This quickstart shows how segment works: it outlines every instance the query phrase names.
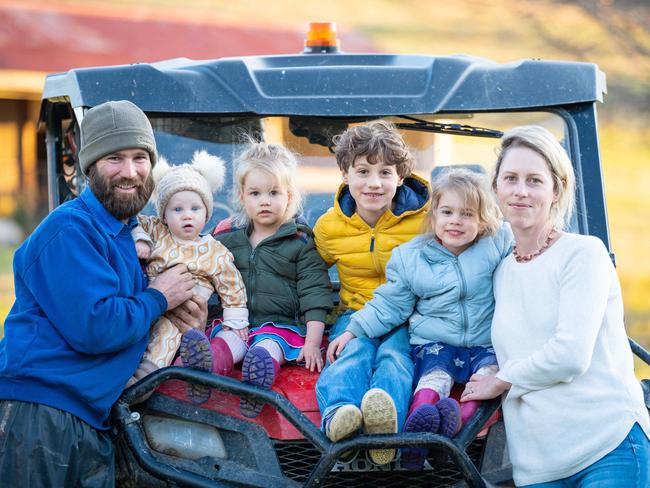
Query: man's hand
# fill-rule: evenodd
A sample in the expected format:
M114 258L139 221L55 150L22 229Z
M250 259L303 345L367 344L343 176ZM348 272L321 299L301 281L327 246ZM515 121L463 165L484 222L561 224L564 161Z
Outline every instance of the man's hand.
M348 342L355 338L355 335L348 331L345 331L338 337L331 342L330 343L327 350L327 357L330 363L334 363L337 357L342 353Z
M195 295L179 306L173 309L168 311L165 315L180 332L184 333L191 329L195 329L203 332L205 329L208 315L207 300L199 295Z
M151 252L151 248L149 244L147 242L143 241L136 241L135 245L138 258L143 260L147 260L150 258Z
M313 372L313 371L317 370L319 373L323 367L323 361L321 351L319 346L306 343L301 350L299 356L297 359L298 362L305 360L305 368Z
M168 311L175 308L192 297L194 285L194 280L191 274L187 270L186 264L178 264L158 275L155 279L150 282L149 287L160 291L165 297L168 303Z

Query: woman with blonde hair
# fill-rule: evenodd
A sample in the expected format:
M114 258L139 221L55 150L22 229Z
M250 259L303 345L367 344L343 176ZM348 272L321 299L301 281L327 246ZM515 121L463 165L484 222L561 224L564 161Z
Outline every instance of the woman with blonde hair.
M568 154L550 132L538 125L513 128L503 135L492 183L500 209L512 228L515 240L512 254L502 261L494 276L495 311L492 327L492 339L500 369L496 374L472 376L460 401L489 399L504 394L503 412L515 483L519 486L552 487L645 487L649 485L650 423L641 388L633 373L633 360L623 323L623 306L620 285L606 248L598 238L564 231L574 206L575 178Z

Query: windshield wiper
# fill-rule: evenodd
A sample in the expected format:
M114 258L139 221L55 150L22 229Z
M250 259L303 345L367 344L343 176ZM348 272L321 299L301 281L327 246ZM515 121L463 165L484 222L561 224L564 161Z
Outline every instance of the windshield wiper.
M471 126L462 124L432 122L405 115L400 115L399 118L414 121L411 123L396 123L395 126L401 129L450 134L492 138L502 138L503 132L498 130Z

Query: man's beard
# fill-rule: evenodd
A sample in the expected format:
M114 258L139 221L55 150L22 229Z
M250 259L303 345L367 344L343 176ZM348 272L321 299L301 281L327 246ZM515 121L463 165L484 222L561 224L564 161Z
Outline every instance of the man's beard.
M123 178L111 183L108 178L102 175L97 171L95 166L90 168L88 177L90 188L98 199L107 210L111 214L118 220L125 220L138 214L146 205L154 189L154 183L151 173L144 184L140 178L134 179L129 179ZM120 194L114 189L118 185L136 185L136 192L132 194Z

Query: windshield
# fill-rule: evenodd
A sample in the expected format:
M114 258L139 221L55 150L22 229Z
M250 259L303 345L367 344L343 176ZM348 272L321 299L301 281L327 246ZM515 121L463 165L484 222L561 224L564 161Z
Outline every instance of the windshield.
M189 162L194 151L205 150L226 160L226 182L223 189L215 194L215 214L204 230L210 232L217 222L231 215L232 163L242 150L250 137L285 145L297 155L299 160L299 183L304 196L304 217L312 227L319 216L332 206L335 193L341 182L341 177L332 149L332 137L351 125L365 123L361 120L294 117L233 117L203 116L199 117L151 117L160 154L172 164ZM397 125L416 158L415 173L430 181L443 166L460 165L489 174L496 158L495 151L502 133L513 126L535 124L545 126L561 141L565 140L566 124L558 115L548 112L497 113L396 116L386 118ZM145 212L154 212L149 205Z

